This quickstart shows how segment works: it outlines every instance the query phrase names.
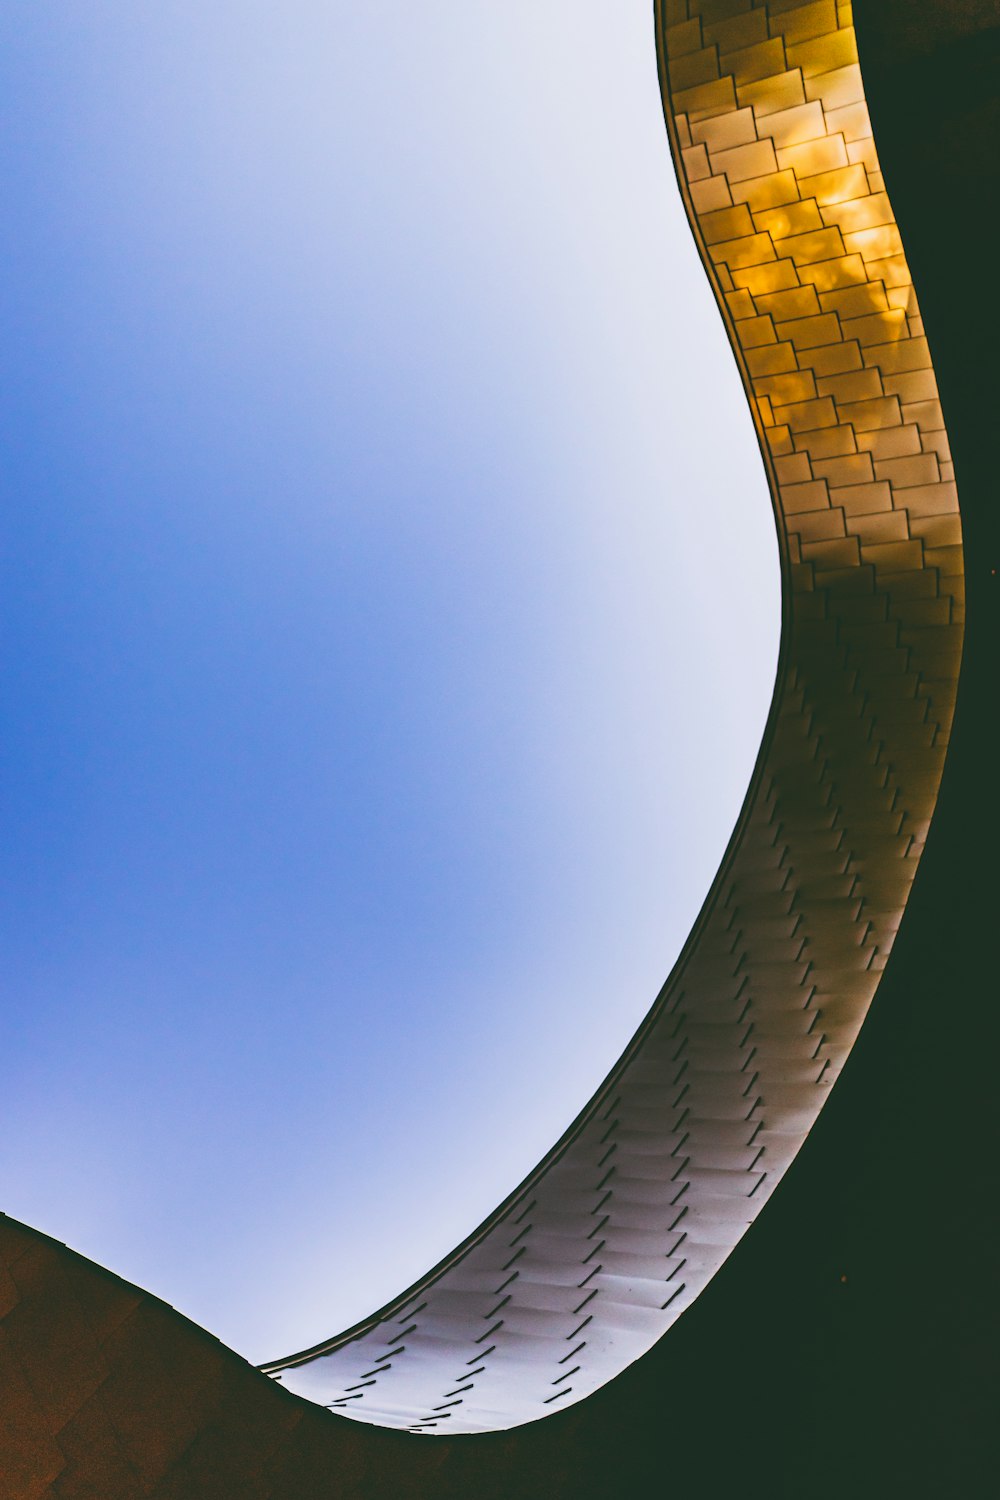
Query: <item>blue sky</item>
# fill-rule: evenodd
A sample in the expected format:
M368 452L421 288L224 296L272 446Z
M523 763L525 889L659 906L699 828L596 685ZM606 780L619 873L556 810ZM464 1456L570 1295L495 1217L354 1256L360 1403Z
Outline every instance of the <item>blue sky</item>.
M660 111L649 0L382 3L54 1L0 12L6 273L0 287L4 441L2 549L3 897L2 1207L163 1296L255 1360L315 1341L373 1309L450 1248L516 1183L585 1101L654 998L703 899L740 806L766 716L777 652L779 589L771 510L742 390L678 200Z

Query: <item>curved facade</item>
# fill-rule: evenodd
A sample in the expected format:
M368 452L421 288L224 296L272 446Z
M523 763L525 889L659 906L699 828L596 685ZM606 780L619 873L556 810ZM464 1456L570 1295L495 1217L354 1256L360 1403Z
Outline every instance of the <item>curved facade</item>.
M263 1368L299 1394L359 1420L421 1433L486 1431L532 1422L591 1394L649 1349L691 1303L755 1220L813 1125L861 1027L898 930L934 808L950 733L961 655L964 596L961 529L950 455L923 324L877 158L860 72L850 3L727 0L659 0L655 20L665 114L681 192L746 385L772 490L783 568L784 626L777 685L759 762L730 848L682 956L624 1057L549 1157L463 1246L387 1308L348 1332Z

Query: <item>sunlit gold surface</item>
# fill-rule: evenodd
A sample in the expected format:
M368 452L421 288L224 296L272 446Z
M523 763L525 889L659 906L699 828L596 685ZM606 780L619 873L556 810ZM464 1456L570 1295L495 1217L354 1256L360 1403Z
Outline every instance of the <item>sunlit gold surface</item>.
M962 571L960 522L948 445L918 305L879 166L866 107L849 4L820 0L808 5L748 5L735 0L664 0L660 14L668 123L689 210L739 352L768 460L791 565L791 603L795 619L814 618L817 604L802 597L818 588L838 589L830 575L844 569L872 568L871 592L887 601L885 649L908 651L917 718L941 745L950 724L961 636Z

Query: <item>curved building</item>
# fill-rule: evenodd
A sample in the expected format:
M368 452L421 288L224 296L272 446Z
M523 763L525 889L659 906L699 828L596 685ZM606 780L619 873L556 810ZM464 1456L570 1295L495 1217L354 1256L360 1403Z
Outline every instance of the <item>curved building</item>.
M769 725L740 821L690 941L637 1035L568 1133L506 1203L440 1266L365 1324L265 1368L298 1393L357 1419L418 1432L491 1430L536 1420L593 1392L650 1348L689 1306L761 1211L816 1119L858 1033L895 940L933 812L950 733L961 654L965 597L960 522L950 452L923 323L871 133L849 4L664 0L655 11L663 103L680 189L747 388L775 505L784 587L783 643Z
M365 1323L258 1371L160 1302L23 1226L0 1220L0 1497L121 1500L298 1500L474 1496L478 1500L653 1493L673 1482L702 1495L982 1494L973 1437L984 1417L975 1348L986 1259L971 1171L984 1164L991 1068L990 1013L976 1008L988 950L968 846L988 814L984 753L992 680L987 619L996 608L988 386L991 297L955 274L958 253L977 274L986 251L975 209L996 176L995 23L974 0L941 11L923 0L857 6L870 104L904 195L900 217L930 313L930 336L959 467L972 608L955 747L912 911L892 952L934 812L952 727L964 624L963 536L935 372L869 122L850 5L840 1L660 0L656 26L666 121L682 194L746 384L774 499L784 582L783 645L771 717L739 824L692 936L646 1020L596 1096L537 1170L451 1257ZM830 1108L821 1113L892 955L880 997ZM787 1171L786 1184L738 1255L724 1264Z

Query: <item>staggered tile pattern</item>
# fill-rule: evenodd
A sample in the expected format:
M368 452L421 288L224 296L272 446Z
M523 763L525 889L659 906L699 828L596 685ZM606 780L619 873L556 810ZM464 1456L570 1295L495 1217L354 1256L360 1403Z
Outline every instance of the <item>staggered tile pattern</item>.
M266 1368L296 1391L355 1419L427 1433L509 1428L580 1400L650 1348L698 1293L750 1225L806 1136L858 1033L894 940L933 811L952 719L962 643L963 580L960 521L944 426L919 311L878 164L862 88L849 3L730 0L659 0L657 26L665 113L682 193L745 380L772 489L783 561L785 617L780 675L761 757L729 852L686 950L624 1058L549 1158L471 1239L394 1305L348 1333Z

